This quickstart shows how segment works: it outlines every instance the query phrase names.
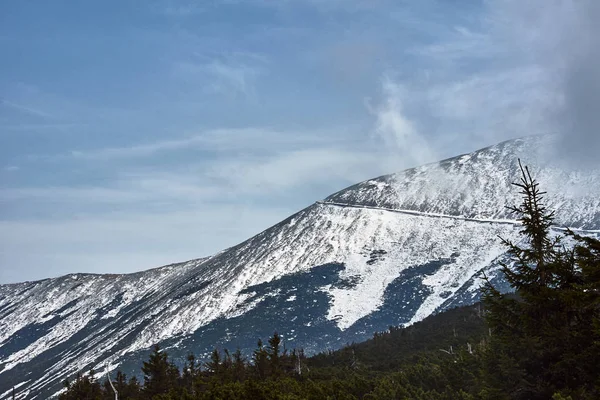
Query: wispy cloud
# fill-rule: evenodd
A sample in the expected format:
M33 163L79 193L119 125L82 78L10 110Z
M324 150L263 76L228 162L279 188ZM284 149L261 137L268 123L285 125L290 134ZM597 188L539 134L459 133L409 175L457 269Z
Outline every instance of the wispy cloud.
M242 151L247 153L284 148L288 151L303 147L320 146L329 143L341 143L340 129L317 130L308 132L297 130L279 131L274 129L264 128L242 128L240 129L214 129L202 131L196 134L168 140L161 140L129 146L96 149L88 151L73 150L69 154L60 156L60 158L70 157L78 159L97 160L111 160L115 159L149 157L160 153L184 150L197 149L214 152L225 152Z
M59 202L66 206L72 211L75 203L83 203L84 207L96 206L99 204L130 204L141 201L148 198L143 191L136 191L132 188L104 187L93 187L89 186L77 187L70 187L66 186L58 187L51 187L28 187L8 188L0 189L0 201L5 202L17 202L24 201L40 203L50 203L55 204Z
M211 86L216 92L224 94L240 94L248 97L254 95L253 82L261 72L256 68L241 64L236 65L226 64L220 61L214 61L201 67L215 79Z
M323 13L363 13L372 10L382 9L391 4L393 4L393 0L329 0L325 1L315 0L285 0L281 1L263 0L250 0L264 6L277 7L283 7L291 5L308 5ZM232 2L238 1L240 0L226 0Z
M408 101L408 92L400 85L389 78L385 77L382 83L383 100L380 104L374 107L369 105L376 119L374 130L374 134L382 138L388 151L392 152L395 157L402 161L404 167L415 166L435 160L435 153L426 136L419 132L418 128L413 120L412 120L405 114L404 103Z
M82 128L86 126L86 124L66 123L40 123L36 124L28 123L22 124L14 124L0 125L0 129L8 131L21 131L38 132L57 131L68 130L76 128Z
M171 17L187 17L201 13L205 11L205 7L198 2L186 1L160 1L159 3L154 5L156 11L164 15Z
M240 153L236 152L212 162L189 162L164 170L157 167L142 168L135 166L118 168L117 175L96 185L0 188L0 202L4 210L12 210L11 217L0 221L1 232L11 232L10 237L3 235L2 240L11 251L0 255L2 264L16 267L2 273L0 279L4 282L17 280L16 268L29 265L29 276L41 277L71 272L125 272L211 254L245 239L303 207L327 195L333 190L369 177L377 171L378 159L374 153L365 148L337 146L315 142L286 147L271 147L268 151ZM216 135L213 145L222 149L231 145ZM41 241L23 256L23 251L45 235L49 237ZM38 210L34 215L21 213L34 207ZM41 263L45 266L43 271L35 268ZM113 163L115 158L100 160Z
M162 140L144 144L138 144L127 147L123 146L119 147L101 148L87 151L73 150L67 155L75 158L93 160L106 160L122 158L131 158L151 156L161 152L175 150L192 147L202 143L202 136L191 136L191 137L169 140ZM66 157L63 154L61 158Z
M291 190L297 190L302 187L321 187L321 195L327 195L336 185L346 185L365 179L371 176L364 171L381 171L378 167L379 163L376 154L367 149L332 147L311 147L313 148L280 152L264 158L253 158L231 159L215 163L213 167L208 171L208 175L215 180L222 182L227 188L234 188L236 193L248 195L266 194L279 195ZM321 197L315 197L306 201L315 201Z
M497 75L480 87L489 93L482 104L483 109L493 105L496 111L494 121L503 118L505 129L524 133L558 133L562 139L556 153L571 164L589 163L598 161L597 155L600 150L600 117L595 105L600 102L600 28L596 22L600 17L600 3L593 0L572 1L566 0L548 2L541 0L523 2L515 0L501 0L486 3L485 26L486 47L494 50L486 67L488 74L492 72Z
M17 103L4 98L0 98L0 109L4 107L11 110L37 117L44 118L53 118L53 115L43 110L27 105Z
M173 73L174 77L190 84L202 86L207 91L231 98L255 98L256 94L255 86L260 76L266 72L267 61L264 56L252 53L235 52L233 53L223 53L216 56L197 55L191 59L176 62L173 67Z
M493 41L488 32L477 31L472 28L460 25L450 26L443 29L444 37L443 41L437 41L428 45L411 48L409 51L414 54L434 60L447 66L453 64L458 64L462 68L468 67L464 62L466 58L472 61L482 61L489 60L493 57L497 57L503 50Z
M2 132L13 133L23 132L36 133L59 132L71 132L77 129L88 130L97 129L105 123L116 124L131 120L135 115L133 110L111 104L95 105L89 104L89 100L77 99L39 86L20 82L12 83L0 86L4 98L0 98L0 128Z
M298 189L307 184L318 185L322 183L350 182L381 172L377 151L373 151L378 143L358 142L346 139L343 135L344 130L340 129L311 132L280 131L264 129L233 129L211 130L195 136L177 140L155 142L138 146L103 149L91 152L75 152L70 155L70 162L81 163L96 161L101 165L118 163L122 159L145 157L151 158L161 152L175 152L196 147L212 153L215 157L208 159L188 160L172 165L166 171L160 167L141 167L136 164L122 164L115 176L102 186L83 185L62 187L58 186L8 188L0 190L0 199L7 201L33 200L54 202L61 201L72 205L80 202L88 205L118 203L125 205L145 200L156 203L163 203L167 200L194 198L194 202L226 197L255 196L272 196L290 189Z
M521 2L514 0L499 0L492 2L484 2L483 7L460 20L442 19L434 23L429 20L432 40L428 45L410 46L407 53L415 57L415 64L424 67L408 73L402 68L391 68L392 83L402 88L403 100L395 109L404 116L409 110L412 126L417 125L434 149L451 149L458 152L465 150L465 142L477 147L510 138L541 133L572 132L563 135L571 145L566 147L581 154L599 146L596 140L600 127L598 113L585 111L593 104L598 91L594 89L599 75L600 68L589 67L596 65L597 35L588 17L600 9L593 1L560 1L549 3L543 1ZM401 18L410 19L415 16L406 11ZM579 143L592 144L583 149ZM578 56L585 53L585 62Z

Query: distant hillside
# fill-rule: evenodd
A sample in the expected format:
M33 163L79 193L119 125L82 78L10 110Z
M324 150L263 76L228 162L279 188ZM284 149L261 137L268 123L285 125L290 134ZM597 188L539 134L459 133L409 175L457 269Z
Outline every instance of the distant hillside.
M355 366L356 368L383 372L398 371L425 356L434 354L436 358L452 360L455 356L469 351L469 344L472 351L476 351L478 346L489 334L484 318L481 302L473 305L458 307L428 317L423 320L405 328L397 327L390 327L387 331L375 333L373 338L359 343L352 343L336 351L321 353L309 358L307 362L309 366L322 368L327 367Z

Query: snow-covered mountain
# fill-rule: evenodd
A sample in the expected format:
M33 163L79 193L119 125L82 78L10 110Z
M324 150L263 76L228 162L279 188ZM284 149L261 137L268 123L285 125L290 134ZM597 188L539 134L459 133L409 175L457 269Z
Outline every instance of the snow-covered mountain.
M259 337L269 337L275 330L282 334L288 347L302 347L310 352L339 347L347 342L363 340L391 325L412 323L445 308L478 300L478 275L485 270L502 286L501 277L495 275L499 263L506 255L498 237L518 240L519 227L506 207L520 202L519 192L510 183L519 179L518 158L524 160L547 193L546 204L556 212L556 225L600 232L600 171L562 171L537 150L546 139L534 137L509 141L465 155L359 183L314 204L248 240L210 257L127 275L74 274L53 279L0 286L0 399L8 398L14 385L20 398L46 398L60 389L60 382L78 371L102 368L108 362L129 372L137 369L152 343L162 343L174 357L183 357L189 350L202 355L215 346L251 350Z

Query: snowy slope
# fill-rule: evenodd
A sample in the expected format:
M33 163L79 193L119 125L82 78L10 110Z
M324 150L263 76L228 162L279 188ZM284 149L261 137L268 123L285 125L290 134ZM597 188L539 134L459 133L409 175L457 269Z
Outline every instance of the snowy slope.
M517 239L519 227L505 207L519 202L519 195L510 184L518 178L517 158L523 158L547 191L547 204L557 212L557 224L591 231L600 229L600 172L561 171L534 151L542 138L530 138L506 142L466 155L360 183L316 203L250 239L215 256L128 275L101 275L79 274L40 281L0 286L0 399L7 398L12 385L19 385L20 398L45 398L60 388L60 381L78 371L110 361L125 368L137 364L149 346L160 341L175 355L189 351L201 353L218 344L249 349L257 338L278 329L291 344L315 351L338 346L350 340L361 340L390 325L414 322L446 307L478 299L476 276L484 269L493 274L505 253L497 237Z
M353 205L367 205L398 210L406 210L479 219L514 219L505 206L520 204L520 194L512 185L520 176L518 162L520 158L529 168L548 194L547 201L549 208L556 210L556 224L585 229L598 229L600 212L598 197L600 193L600 177L596 171L567 170L560 168L558 163L546 154L554 137L528 137L504 142L469 154L366 181L329 196L325 202Z

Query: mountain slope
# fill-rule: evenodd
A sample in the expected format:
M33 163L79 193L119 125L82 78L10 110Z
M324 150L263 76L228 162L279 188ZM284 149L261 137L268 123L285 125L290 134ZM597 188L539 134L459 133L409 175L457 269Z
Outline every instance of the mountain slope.
M60 388L59 382L76 371L104 365L107 360L126 369L137 365L149 346L160 341L176 357L191 351L202 353L219 344L250 350L257 338L268 336L274 329L283 334L288 347L297 346L313 351L339 347L347 342L363 340L377 330L421 320L437 310L478 300L477 277L484 269L493 277L499 263L505 256L498 237L517 240L519 227L505 207L519 202L519 194L510 184L518 178L518 158L529 164L547 192L547 204L557 212L557 224L591 231L600 229L600 172L561 171L535 152L543 138L530 138L506 142L455 158L366 181L327 197L250 239L215 256L128 275L100 275L76 274L54 279L0 286L0 399L7 398L13 385L18 385L21 398L45 398Z
M463 155L432 164L406 170L397 174L387 175L363 182L329 196L325 202L347 205L370 206L382 208L477 219L510 220L515 218L505 206L521 203L520 193L512 185L520 176L518 158L522 159L524 164L528 165L543 188L548 192L547 201L549 208L556 210L556 224L575 228L595 230L600 226L600 209L597 197L600 193L600 178L597 172L561 168L561 163L549 155L549 149L555 137L528 137L504 142L472 153Z

